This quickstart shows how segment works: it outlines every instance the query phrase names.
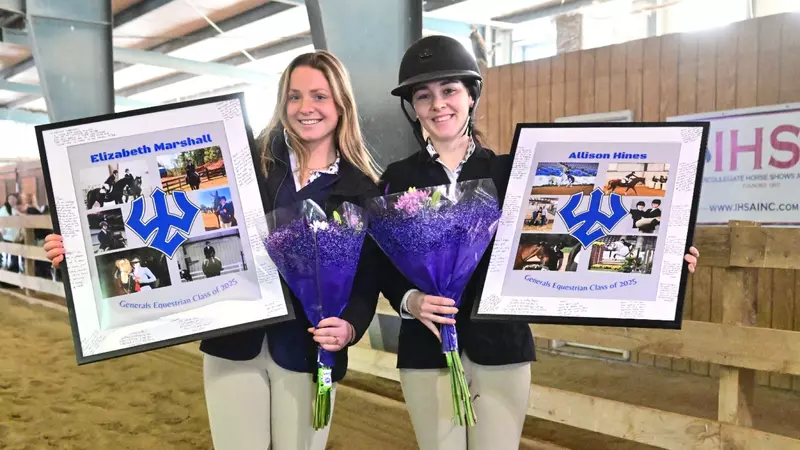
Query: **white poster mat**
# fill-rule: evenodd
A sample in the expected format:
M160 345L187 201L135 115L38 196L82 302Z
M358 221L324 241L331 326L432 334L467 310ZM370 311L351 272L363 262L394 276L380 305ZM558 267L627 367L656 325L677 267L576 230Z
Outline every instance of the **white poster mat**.
M65 285L79 364L182 343L293 317L276 270L258 235L267 228L241 93L219 97L37 127L37 133L58 231L63 237L66 254ZM159 197L165 199L167 214L159 215Z
M481 299L472 316L477 320L520 320L529 322L679 328L685 267L683 259L692 230L691 217L696 195L700 154L703 147L704 124L630 124L620 123L588 124L522 124L518 126L513 166ZM581 228L580 220L569 224L562 213L569 214L571 197L577 206L572 212L577 216L589 208L591 195L596 189L601 199L601 214L614 217L614 223ZM602 230L595 240L581 237L580 229L589 234ZM610 202L615 195L620 201L615 215ZM628 190L624 180L630 180L634 187ZM595 215L587 224L600 217Z

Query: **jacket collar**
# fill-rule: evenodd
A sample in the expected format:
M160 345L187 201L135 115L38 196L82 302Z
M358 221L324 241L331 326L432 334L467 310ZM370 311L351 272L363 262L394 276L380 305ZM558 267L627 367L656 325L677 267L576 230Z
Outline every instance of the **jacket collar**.
M418 160L423 163L434 162L438 158L438 154L430 151L432 144L430 144L420 149L417 153ZM481 144L480 144L473 139L474 150L467 160L467 162L474 158L479 159L488 159L489 155Z
M271 167L266 180L267 188L270 194L274 195L283 183L292 181L290 172L291 168L289 160L289 148L285 141L283 128L279 127L266 138L271 140L270 147L276 162ZM331 191L331 195L346 197L355 197L364 195L374 184L371 179L352 164L343 154L339 153L340 158L339 162L338 179Z

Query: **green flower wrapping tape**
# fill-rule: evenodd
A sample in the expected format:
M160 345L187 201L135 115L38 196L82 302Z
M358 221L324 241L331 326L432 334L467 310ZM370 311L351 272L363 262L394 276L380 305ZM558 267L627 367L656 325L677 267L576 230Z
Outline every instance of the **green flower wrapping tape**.
M330 391L332 387L332 370L328 367L319 367L317 375L317 393L315 398L314 409L313 428L317 430L324 428L329 423L331 414L331 408Z

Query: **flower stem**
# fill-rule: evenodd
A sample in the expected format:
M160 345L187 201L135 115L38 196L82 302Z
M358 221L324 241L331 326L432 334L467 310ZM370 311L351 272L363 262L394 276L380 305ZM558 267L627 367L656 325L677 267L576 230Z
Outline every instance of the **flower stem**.
M445 353L449 370L454 413L454 422L460 426L473 426L478 422L473 408L468 384L464 372L460 357L458 350L446 352Z
M317 430L324 428L329 424L331 415L331 408L330 391L331 387L330 372L330 368L324 367L318 369L318 376L317 391L315 397L313 411L313 417L312 424L314 429Z

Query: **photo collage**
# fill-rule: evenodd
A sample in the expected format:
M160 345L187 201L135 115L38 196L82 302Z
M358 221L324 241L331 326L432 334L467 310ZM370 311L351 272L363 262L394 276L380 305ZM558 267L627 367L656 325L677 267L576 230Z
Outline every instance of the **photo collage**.
M238 226L237 215L238 209L229 182L228 171L219 145L191 150L175 150L119 162L112 161L80 170L79 191L85 206L98 280L102 297L109 298L140 293L175 285L248 270ZM161 189L166 195L168 209L171 215L182 215L172 194L184 192L187 200L199 210L184 241L171 258L160 251L148 246L138 234L125 223L131 212L132 202L145 195L143 224L153 217L153 200L148 197L155 189Z
M559 162L538 162L527 204L512 269L516 271L540 270L568 272L592 271L643 274L651 274L662 216L662 203L665 199L670 167L668 163L633 163ZM589 205L589 196L598 187L606 195L616 193L622 197L626 215L609 233L594 242L586 250L569 232L569 228L559 214L572 195L581 193L585 196L578 207L578 212L584 211ZM605 198L600 207L609 215L609 202Z

